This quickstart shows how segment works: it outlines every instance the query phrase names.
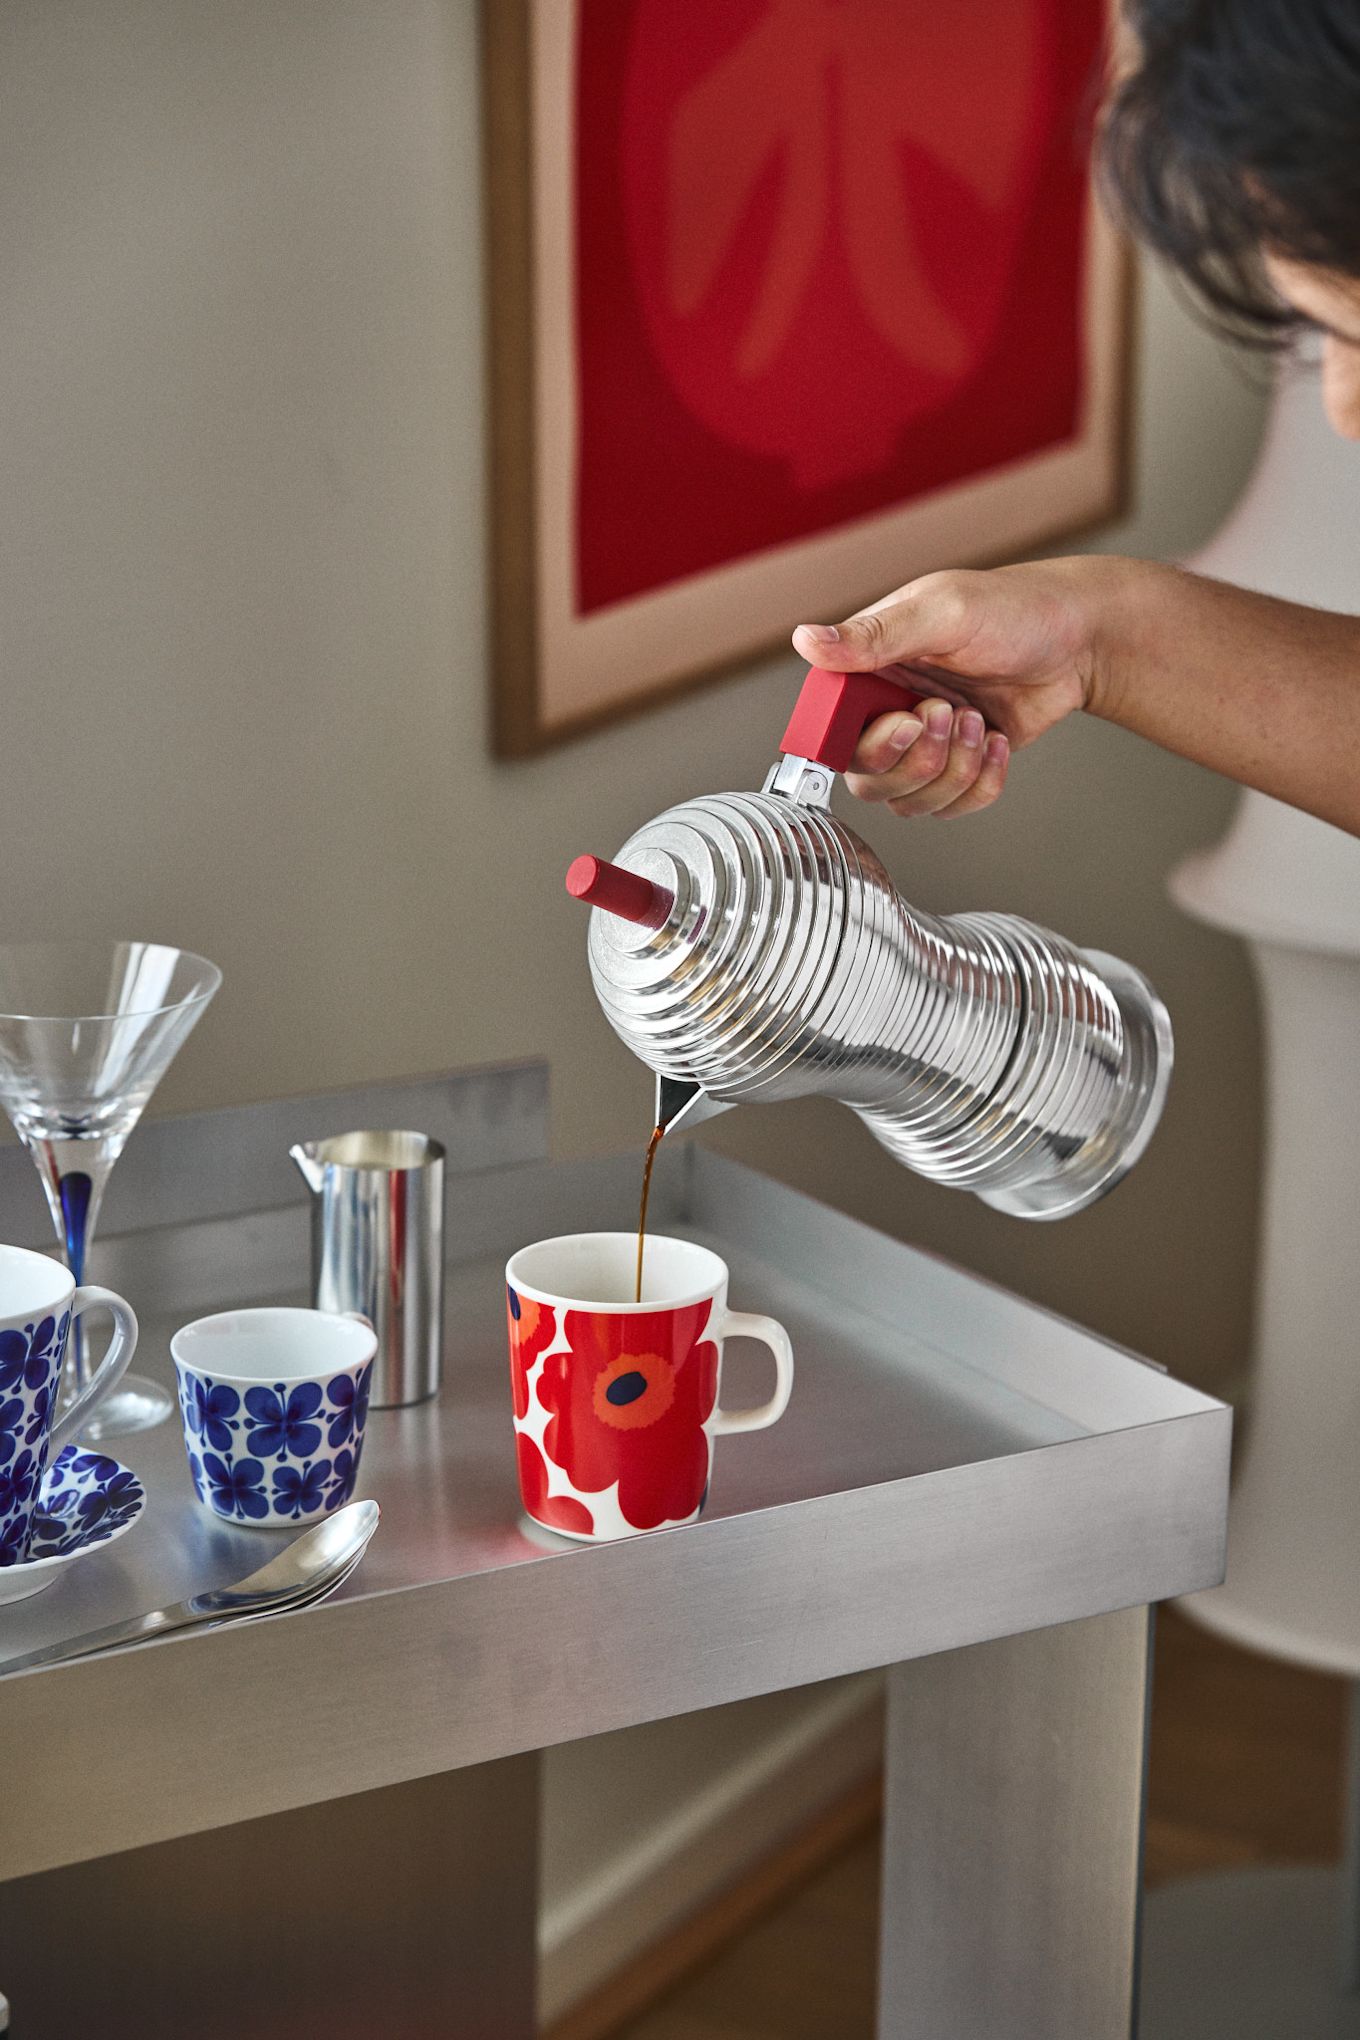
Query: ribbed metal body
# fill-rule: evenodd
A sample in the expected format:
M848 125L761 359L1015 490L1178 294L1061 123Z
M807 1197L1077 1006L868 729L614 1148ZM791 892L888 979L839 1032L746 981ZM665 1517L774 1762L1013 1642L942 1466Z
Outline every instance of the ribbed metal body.
M936 1181L969 1188L1000 1209L1032 1218L1058 1217L1093 1202L1133 1166L1156 1126L1171 1068L1171 1030L1162 1002L1136 970L1015 917L987 912L936 918L907 906L872 851L828 810L772 793L732 793L695 799L649 822L619 851L619 863L675 894L665 925L648 928L596 909L591 915L590 962L599 1001L616 1032L658 1075L700 1085L710 1098L734 1104L824 1093L851 1105L897 1158Z

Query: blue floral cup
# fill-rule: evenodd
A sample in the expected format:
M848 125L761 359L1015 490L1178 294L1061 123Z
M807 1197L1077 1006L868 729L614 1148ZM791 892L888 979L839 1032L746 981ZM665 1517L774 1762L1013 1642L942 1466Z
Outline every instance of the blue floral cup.
M367 1416L376 1336L366 1318L299 1308L267 1307L219 1313L183 1327L171 1340L186 1447L197 1498L219 1516L243 1525L271 1529L316 1519L349 1501L355 1488Z
M138 1322L128 1303L112 1292L92 1285L77 1288L69 1271L48 1255L16 1247L0 1246L0 1566L18 1565L27 1559L44 1468L90 1417L96 1405L118 1384L136 1348ZM84 1310L105 1307L113 1314L115 1330L109 1349L77 1397L58 1419L56 1409L70 1325Z

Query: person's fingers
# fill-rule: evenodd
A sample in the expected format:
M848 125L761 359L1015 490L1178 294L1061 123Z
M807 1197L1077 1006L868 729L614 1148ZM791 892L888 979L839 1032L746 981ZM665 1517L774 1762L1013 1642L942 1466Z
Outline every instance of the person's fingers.
M965 793L945 807L935 811L937 819L951 819L980 811L994 803L1003 790L1009 766L1010 746L1004 735L992 731L984 742L981 770L972 785Z
M858 743L850 769L863 774L883 774L893 769L900 761L903 755L921 736L924 725L920 713L904 711L886 713L867 726Z
M988 732L978 711L957 708L940 699L920 703L915 713L891 713L877 719L864 733L845 783L860 800L888 805L900 816L934 815L951 818L979 811L995 802L1005 785L1011 752L1007 738L1001 732Z
M962 649L975 627L963 575L958 572L942 572L926 576L838 624L800 624L793 633L794 647L813 664L832 670L878 669L897 661L950 657Z
M874 753L865 753L865 770L851 770L846 776L846 784L856 797L868 802L883 803L914 792L934 781L947 767L954 716L952 706L942 700L923 701L911 717L881 718L865 736L884 729L885 724L902 720L919 720L921 729L895 763L875 768L869 760ZM887 736L880 736L876 744L883 745ZM856 750L857 763L862 751Z
M977 710L964 710L955 715L943 769L928 783L907 794L893 798L889 803L894 813L904 817L939 813L959 800L973 788L981 772L984 758L985 724Z

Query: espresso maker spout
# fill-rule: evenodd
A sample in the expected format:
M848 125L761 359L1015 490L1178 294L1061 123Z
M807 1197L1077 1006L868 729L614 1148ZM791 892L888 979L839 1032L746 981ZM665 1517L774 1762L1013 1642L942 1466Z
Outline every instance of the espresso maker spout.
M656 1081L656 1124L666 1135L681 1127L692 1128L731 1108L732 1101L713 1098L696 1083L658 1075Z
M732 1104L826 1094L848 1105L896 1158L936 1182L970 1190L997 1209L1027 1219L1053 1219L1082 1209L1110 1190L1143 1154L1161 1114L1172 1065L1171 1025L1158 994L1132 966L1007 913L927 914L903 901L877 857L830 809L835 774L847 770L864 727L880 713L913 705L917 697L884 675L810 672L763 790L702 796L671 809L634 833L615 862L580 856L567 874L567 891L590 906L589 953L593 984L608 1024L657 1076L657 1124L693 1126Z

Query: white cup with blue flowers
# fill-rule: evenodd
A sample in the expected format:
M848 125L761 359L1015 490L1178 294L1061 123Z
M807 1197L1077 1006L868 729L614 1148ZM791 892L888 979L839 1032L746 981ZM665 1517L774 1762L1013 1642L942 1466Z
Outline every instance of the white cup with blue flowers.
M181 1328L171 1340L185 1441L194 1485L200 1502L221 1517L243 1526L276 1529L316 1520L351 1500L356 1483L367 1417L376 1335L365 1317L300 1308L262 1307L216 1313Z
M138 1333L136 1316L124 1299L109 1290L92 1286L77 1287L69 1270L44 1253L0 1244L0 1567L24 1563L41 1497L44 1471L121 1379L135 1350ZM105 1308L114 1316L114 1336L105 1356L69 1407L58 1417L57 1404L70 1326L84 1311Z

